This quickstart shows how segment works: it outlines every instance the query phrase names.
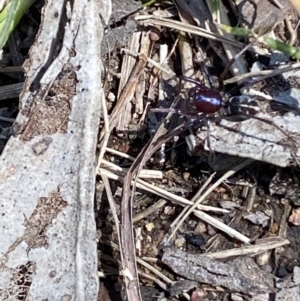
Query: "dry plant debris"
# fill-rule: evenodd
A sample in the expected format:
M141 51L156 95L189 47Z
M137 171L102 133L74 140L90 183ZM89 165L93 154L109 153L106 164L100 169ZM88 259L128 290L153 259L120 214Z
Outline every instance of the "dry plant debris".
M60 26L58 22L50 37L44 38L46 52L33 49L23 67L29 79L34 78L37 73L41 83L29 80L23 81L20 66L25 60L16 49L15 37L10 41L9 48L15 66L1 66L0 72L13 74L18 80L0 91L0 100L15 97L22 87L20 113L12 128L14 108L3 110L0 119L2 130L0 138L6 139L13 132L34 156L30 167L35 170L56 144L55 137L67 137L75 126L75 133L83 132L81 147L64 144L77 151L72 164L65 176L66 182L76 170L89 166L89 179L93 178L94 162L92 145L83 138L97 135L83 130L98 125L101 103L103 116L99 130L95 215L96 215L100 286L98 300L118 300L124 291L129 301L172 300L266 300L272 295L277 301L286 298L295 299L299 291L300 234L299 225L300 96L299 85L299 63L290 58L272 51L259 42L262 38L272 36L289 45L299 47L299 18L288 1L279 0L273 1L261 0L236 2L224 1L216 11L210 1L198 0L155 3L141 10L141 4L132 0L112 2L113 16L105 31L102 53L105 64L103 80L103 95L86 86L78 88L83 84L101 80L97 76L78 81L84 69L76 60L77 55L82 55L82 45L76 45L76 39L66 47L68 59L48 42L57 38ZM81 203L73 203L65 197L66 186L57 185L37 198L35 209L26 216L25 229L11 244L7 254L27 243L26 253L49 248L49 233L65 212L78 205L91 218L92 207L83 192L79 196ZM9 292L26 300L30 286L35 280L35 261L28 260L15 266L13 271L1 265L2 277L11 277L8 291L0 290L0 296L7 299ZM241 24L251 29L264 28L268 30L247 38L238 38L219 29L218 23L235 26ZM207 98L222 97L225 105L207 115L197 111L191 95L197 103L204 94ZM247 112L260 108L256 115L245 116L242 106L231 106L229 93L238 97ZM84 226L94 224L87 221L77 225L83 242L94 235L85 235ZM81 99L85 106L78 106L78 94L94 92ZM13 164L5 177L11 177L17 169ZM195 82L182 79L181 75L201 81L195 86ZM67 26L67 33L74 38L78 34ZM227 107L237 110L240 115L228 114ZM60 57L52 67L48 58ZM92 243L87 246L88 255L93 253ZM58 146L59 153L56 157L64 158L64 154ZM250 107L249 99L254 100L256 107ZM88 156L83 161L80 152ZM97 99L91 107L89 101ZM44 66L49 72L44 76ZM82 175L82 185L87 182ZM84 62L91 67L91 60ZM62 226L62 232L70 229ZM79 115L73 116L74 108Z
M298 169L300 133L298 127L297 101L293 101L292 108L271 104L269 99L275 99L282 91L277 83L273 85L273 92L267 89L285 72L295 72L294 77L298 77L299 64L287 61L282 66L266 65L258 71L250 70L249 57L255 65L260 56L270 60L272 53L255 40L251 40L246 48L245 40L237 40L234 36L222 34L212 21L226 23L253 18L253 12L246 11L250 4L241 5L232 10L221 6L218 15L204 2L175 0L174 4L156 5L134 15L134 19L142 27L133 34L128 34L128 45L124 44L120 52L116 48L109 52L106 83L107 95L116 94L116 105L109 105L101 135L101 151L97 169L102 179L110 205L111 216L109 233L103 227L101 255L112 260L120 252L123 279L128 300L177 300L181 298L189 300L225 300L230 292L233 300L248 300L250 295L254 298L264 298L279 291L274 282L280 277L291 277L293 266L287 267L288 261L300 257L296 247L299 243L287 219L294 220L295 212L290 217L291 205L297 207ZM210 117L209 132L205 128L207 120L204 114L195 114L195 109L187 94L193 84L178 81L180 74L191 77L199 77L203 84L216 91L214 79L219 76L224 79L225 91L253 95L262 111L253 118ZM281 31L287 23L297 30L297 18L289 4L283 3L283 8L277 9L281 2L262 1L256 1L259 7L268 7L268 13L276 18L274 33L297 46L297 41L292 36L291 27L285 32ZM161 290L160 294L154 290L151 298L145 292L145 288L154 287ZM229 20L224 17L229 10L234 15L241 19ZM162 171L162 178L150 178L156 170ZM261 26L262 14L257 14L255 26ZM117 78L121 78L118 93L115 88ZM110 62L121 62L110 71ZM122 18L122 26L126 26L130 19ZM227 67L232 76L223 72ZM213 72L215 76L207 78L207 74ZM194 136L197 127L203 129ZM298 93L297 85L291 88ZM284 80L291 80L290 73ZM103 223L104 213L99 214ZM166 269L165 263L175 274ZM203 88L199 85L198 94ZM273 263L272 256L277 257Z

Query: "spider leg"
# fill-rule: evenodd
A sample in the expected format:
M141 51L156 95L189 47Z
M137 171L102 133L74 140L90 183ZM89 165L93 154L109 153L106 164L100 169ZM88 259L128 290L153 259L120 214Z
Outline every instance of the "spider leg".
M189 77L185 76L181 75L183 76L180 76L180 85L181 87L181 82L184 81L190 82L194 84L199 88L203 90L209 90L205 85L205 84L199 81Z

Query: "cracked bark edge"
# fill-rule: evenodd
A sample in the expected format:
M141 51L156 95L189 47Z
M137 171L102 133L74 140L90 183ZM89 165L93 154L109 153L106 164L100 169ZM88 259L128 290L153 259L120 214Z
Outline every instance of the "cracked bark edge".
M97 300L98 291L97 256L94 211L93 205L96 169L96 160L95 153L97 142L97 135L101 112L101 59L100 48L103 32L99 14L100 8L111 1L102 1L75 0L70 17L63 14L67 1L48 0L43 10L42 23L35 43L31 48L29 61L25 63L27 79L20 97L20 111L16 123L19 133L8 141L0 159L0 215L0 284L0 299L3 300L8 291L15 294L17 300L20 296L21 289L27 300ZM50 98L47 90L56 89L56 97L60 96L64 81L59 81L59 75L67 64L76 73L75 94L70 93L68 101L70 108L62 127L58 127L53 131L47 127L47 131L32 129L30 139L22 139L21 133L31 121L31 116L36 116L33 111ZM20 285L19 278L21 274L27 278L26 287ZM64 30L63 40L60 46L58 37L60 30ZM46 91L42 97L37 97L40 91ZM55 210L57 203L64 205ZM44 120L42 114L39 119Z

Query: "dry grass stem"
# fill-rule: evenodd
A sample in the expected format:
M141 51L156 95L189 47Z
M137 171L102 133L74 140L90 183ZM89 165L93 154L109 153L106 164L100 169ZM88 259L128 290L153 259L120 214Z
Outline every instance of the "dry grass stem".
M145 15L141 16L134 17L136 21L141 23L144 25L158 25L163 26L181 31L199 36L204 37L211 40L216 41L237 47L244 48L245 44L235 41L233 41L217 34L211 32L200 27L188 24L185 24L179 21L162 18L158 16L150 15ZM266 50L261 48L257 46L251 46L247 49L254 53L262 55L266 55L267 54Z
M234 59L234 61L230 67L231 73L236 76L236 75L240 75L245 73L247 70L245 61L242 56L238 56L239 50L237 47L227 43L222 43L227 58L229 62ZM220 22L225 25L231 26L227 13L225 10L224 5L220 1L219 9L218 11L220 15ZM227 33L223 32L222 30L217 27L216 28L216 29L219 35L224 37L236 43L236 39L234 35ZM211 10L211 2L210 0L206 0L206 2L210 10Z
M292 46L295 42L297 38L297 29L294 29L291 22L290 18L289 16L285 18L285 22L287 29L289 32L290 36L288 44Z
M233 229L216 219L207 214L202 211L196 210L198 211L194 211L194 214L203 221L220 230L225 233L231 237L236 239L246 244L249 244L251 240L250 239L239 232Z
M216 219L201 211L200 210L207 210L211 211L220 212L228 212L228 210L198 204L197 207L199 210L194 210L194 214L199 218L204 221L216 228L224 232L230 236L235 238L245 243L250 243L250 239ZM169 200L182 206L189 205L193 205L193 203L181 197L172 194L168 192L163 189L156 187L144 181L137 179L136 186L138 188L148 191L165 198ZM101 174L105 174L109 178L116 180L122 181L124 179L102 168L101 169Z
M169 28L174 29L188 33L193 34L207 38L213 40L230 44L231 45L236 46L242 48L244 47L244 44L234 41L231 40L223 37L218 34L213 33L205 29L195 26L189 24L185 24L181 22L169 19L167 19L152 15L146 15L142 16L136 16L135 20L146 25L152 24L157 25L164 26Z
M149 280L154 282L163 289L163 290L168 291L168 288L166 284L153 276L144 272L139 269L138 270L139 276L144 278L145 279Z
M273 70L265 70L254 72L249 72L242 75L240 75L224 80L224 85L235 83L239 81L244 81L249 78L254 77L258 78L255 80L259 81L262 80L279 75L283 74L283 73L291 71L300 68L300 63L296 63L289 66Z
M162 67L160 63L158 63L152 59L148 57L147 58L147 62L160 70L167 73L167 74L171 75L174 74L169 71L171 70L166 70L166 69ZM137 57L141 55L141 53L135 52L133 52L127 49L122 49L123 52L130 55Z
M137 261L138 263L146 268L154 274L161 278L166 284L171 284L172 282L172 280L171 280L155 268L151 265L146 262L140 258L137 258Z
M164 189L157 187L144 181L138 178L137 183L137 187L148 192L150 192L159 196L167 199L172 202L173 202L182 206L190 205L194 204L192 202L182 197L176 195L169 192ZM197 208L201 210L208 211L216 212L229 213L229 211L225 209L210 206L204 205L198 205ZM115 180L117 180L123 182L124 178L115 174L108 170L101 168L99 169L101 170L100 174L104 174L109 178Z
M151 265L146 262L142 259L138 257L136 259L137 263L138 263L146 268L150 271L155 275L159 277L167 284L171 284L173 282L169 278L156 269ZM120 251L119 246L111 241L103 240L103 243L113 248L118 251ZM101 258L116 263L118 261L109 256L105 254L101 254ZM158 278L157 280L155 277L151 276L150 275L152 281L153 280L157 283ZM163 288L167 290L167 288L165 285L160 285L164 283L159 282L161 283L159 284L162 288ZM140 269L138 269L139 273L142 273L142 275L148 275L143 272L140 271Z
M195 73L194 68L193 51L191 45L186 38L185 35L181 34L181 36L179 40L178 47L181 58L181 65L182 74L188 77L193 77Z
M110 171L112 172L116 172L116 174L123 176L125 176L128 171L128 169L123 168L115 164L104 159L102 160L102 164L109 168ZM163 174L161 171L155 170L148 170L144 169L140 171L139 178L161 179L163 178Z
M158 259L153 257L142 257L143 260L147 262L156 263L158 262Z
M215 174L215 173L211 175L207 180L201 187L191 200L191 202L195 203L198 200L202 193L211 182ZM189 209L191 207L186 206L180 213L172 223L170 227L172 229L176 226L185 214Z
M167 201L163 199L160 199L160 200L156 202L146 209L141 211L134 216L133 219L133 223L137 223L136 222L143 219L149 215L155 212L161 208L166 205Z
M210 187L206 190L204 194L193 204L185 214L181 220L175 227L175 228L169 238L168 241L171 239L181 225L193 210L196 209L199 204L215 189L224 181L230 177L235 173L246 166L253 162L254 161L250 159L246 159L241 163L237 166L231 170L227 172Z
M261 244L244 246L240 248L231 249L229 250L219 251L214 253L210 253L200 254L198 255L201 256L206 257L214 259L223 259L236 256L243 256L247 255L252 256L257 255L260 253L286 245L290 243L288 240L284 239L279 239L278 241L268 242Z
M256 192L257 190L257 186L252 186L254 187L251 187L246 200L246 211L249 212L253 210L254 203L255 203Z
M114 154L127 159L133 161L135 160L135 158L125 153L123 153L108 147L106 147L106 151L110 153Z

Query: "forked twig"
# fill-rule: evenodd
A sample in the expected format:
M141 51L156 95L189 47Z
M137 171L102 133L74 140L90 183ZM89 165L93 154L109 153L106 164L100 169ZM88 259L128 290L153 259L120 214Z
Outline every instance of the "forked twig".
M246 159L241 163L237 166L227 172L219 179L208 189L206 191L189 209L178 224L176 226L169 238L167 242L171 239L181 225L190 214L208 195L224 181L241 169L253 162L254 161L250 159Z
M199 210L194 210L194 214L199 218L204 221L216 228L222 231L231 237L233 237L238 240L244 243L250 243L250 239L242 234L226 225L213 217L200 210L212 211L219 211L226 212L227 210L199 204L197 207ZM136 187L146 191L150 192L167 199L173 202L182 206L192 206L193 204L192 202L179 196L173 194L169 192L164 189L156 187L138 178L136 182ZM121 181L122 183L123 179L122 178L104 169L101 169L101 173L112 179ZM132 180L132 186L134 183Z
M211 182L215 174L215 173L211 175L207 180L201 187L197 193L194 196L191 201L191 202L195 203L201 195L202 193ZM170 227L172 229L177 225L182 217L187 212L190 207L186 206L180 213L172 223Z

